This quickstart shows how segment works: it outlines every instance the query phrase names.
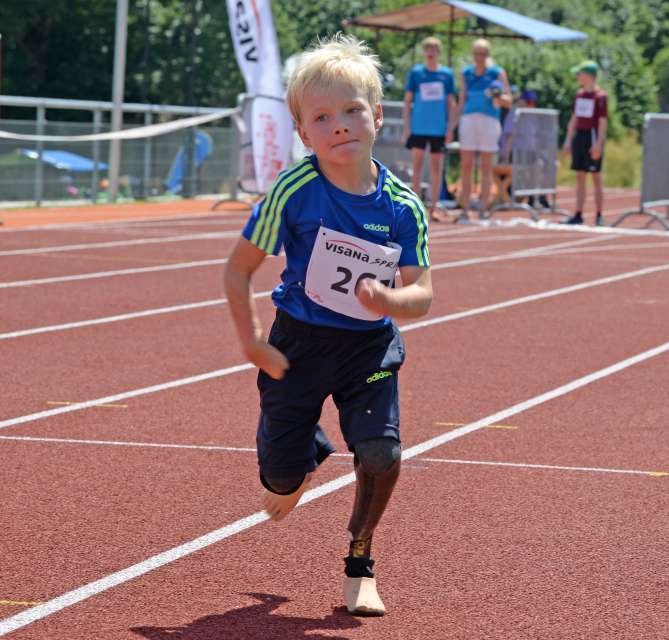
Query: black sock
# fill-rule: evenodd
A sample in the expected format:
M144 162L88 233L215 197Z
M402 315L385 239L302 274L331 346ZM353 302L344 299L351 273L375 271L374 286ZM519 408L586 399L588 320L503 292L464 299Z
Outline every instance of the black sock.
M375 561L368 556L356 557L349 556L344 558L345 566L345 575L352 578L367 577L372 578L374 577L373 566Z

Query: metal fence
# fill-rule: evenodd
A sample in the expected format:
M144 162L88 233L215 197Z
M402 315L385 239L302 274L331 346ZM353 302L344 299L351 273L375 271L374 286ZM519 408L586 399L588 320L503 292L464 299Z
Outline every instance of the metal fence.
M512 170L512 193L510 202L498 204L491 209L490 217L497 212L521 209L527 211L534 220L538 220L542 213L568 215L566 211L556 209L558 150L559 126L557 109L541 109L518 108L513 115L511 164ZM552 204L548 209L531 205L520 200L523 197L551 196Z
M646 114L644 123L643 136L643 163L640 208L624 213L611 224L615 227L630 216L641 215L650 218L646 226L650 226L656 221L669 231L669 114ZM661 207L666 207L666 213L654 210Z
M109 153L109 141L81 142L32 142L0 139L0 201L30 201L40 204L45 200L96 199L105 188L106 164ZM168 192L167 181L180 153L182 162L195 135L193 128L157 136L124 141L122 147L121 172L121 194L141 198L160 195ZM111 126L103 121L111 109L111 103L101 102L0 96L0 105L36 109L36 120L0 120L0 129L23 135L62 135L73 136L108 132ZM193 194L235 191L236 131L228 119L223 126L208 126L197 129L207 134L212 152L198 165L193 163L193 172L185 172L182 180ZM124 104L125 114L139 114L145 126L177 116L187 116L214 113L218 109L165 105ZM90 113L90 123L51 121L47 119L48 110L76 110ZM78 157L75 168L69 163L60 164L48 155L48 151L73 153Z

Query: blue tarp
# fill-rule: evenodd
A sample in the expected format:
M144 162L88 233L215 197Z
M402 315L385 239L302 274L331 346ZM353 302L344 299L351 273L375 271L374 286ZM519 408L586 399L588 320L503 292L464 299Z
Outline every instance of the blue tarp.
M95 168L95 164L93 160L67 151L46 150L42 152L42 161L58 169L73 172L92 172ZM21 149L21 154L35 160L39 158L38 152L31 149ZM101 170L107 169L107 164L98 161L97 167Z
M448 5L459 8L471 14L520 34L536 42L580 40L587 38L587 34L534 19L493 5L457 0L442 0Z
M186 171L187 153L184 145L178 151L170 169L168 176L164 184L167 190L176 194L181 192L183 184L183 178ZM208 133L198 131L195 135L194 162L195 168L199 167L206 158L211 154L213 147L213 142Z

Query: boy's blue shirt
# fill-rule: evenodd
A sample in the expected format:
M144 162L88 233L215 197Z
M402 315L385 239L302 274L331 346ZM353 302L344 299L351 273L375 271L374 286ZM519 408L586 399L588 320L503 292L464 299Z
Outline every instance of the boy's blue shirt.
M432 71L424 64L416 64L409 72L405 85L405 90L413 92L413 104L411 112L411 133L416 135L433 136L445 136L448 126L448 95L455 95L455 84L452 71L447 67L440 65L437 70ZM443 99L424 100L421 94L421 84L440 82L443 86Z
M284 248L286 255L286 267L281 275L282 282L273 290L272 298L275 305L297 319L317 325L349 329L371 329L380 327L391 322L389 317L374 321L360 320L343 315L319 305L308 298L304 290L307 269L318 230L322 226L382 245L393 242L403 247L398 266L414 266L429 267L427 216L423 204L415 194L380 163L375 160L379 173L376 191L366 195L351 194L341 190L327 180L320 170L316 156L311 155L281 173L264 199L256 204L242 234L247 240L266 253L276 255Z

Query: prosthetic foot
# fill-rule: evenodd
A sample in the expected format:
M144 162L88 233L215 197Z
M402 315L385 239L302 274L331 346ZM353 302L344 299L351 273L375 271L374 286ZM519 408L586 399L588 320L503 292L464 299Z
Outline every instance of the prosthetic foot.
M384 605L378 594L376 586L376 579L368 577L359 577L355 578L346 576L344 579L344 599L348 612L354 615L361 616L380 616L384 615L386 610Z
M290 493L284 494L277 494L266 489L262 499L262 506L272 520L276 522L283 520L293 509L297 504L300 498L305 491L311 478L312 474L308 472L302 482L295 490Z

